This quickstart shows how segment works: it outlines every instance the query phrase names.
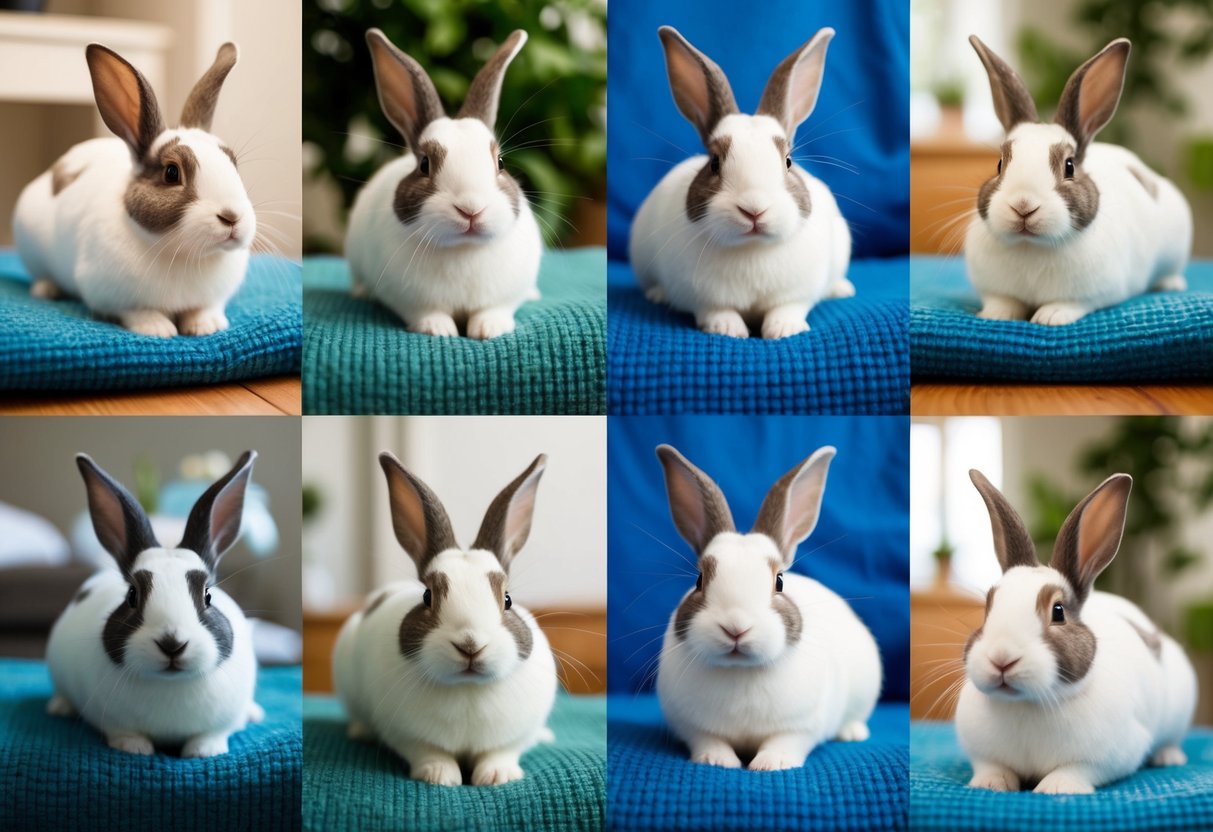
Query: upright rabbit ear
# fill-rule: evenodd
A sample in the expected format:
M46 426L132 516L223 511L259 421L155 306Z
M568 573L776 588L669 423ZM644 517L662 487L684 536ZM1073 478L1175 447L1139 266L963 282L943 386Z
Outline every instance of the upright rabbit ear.
M488 508L472 548L490 551L496 555L504 570L508 570L513 558L526 542L530 531L538 483L545 469L547 456L540 453L528 467L496 496Z
M1114 474L1108 478L1080 503L1067 518L1058 534L1050 566L1063 574L1072 585L1081 602L1085 600L1097 577L1112 561L1122 540L1133 478L1126 474Z
M771 116L781 123L787 136L791 137L797 128L815 108L823 77L827 48L836 31L828 27L820 30L807 42L781 62L773 72L762 95L756 114Z
M102 469L86 453L76 455L76 462L85 483L89 509L95 532L102 545L115 559L122 572L128 576L135 560L142 552L159 546L144 510L130 493Z
M969 41L985 67L988 75L996 113L1005 130L1009 131L1021 122L1039 122L1035 104L1023 81L1017 73L997 55L990 50L976 35L971 35Z
M457 546L448 516L442 504L426 484L409 472L392 453L385 451L378 457L387 480L393 528L400 544L415 562L419 579L424 578L431 560L442 552Z
M432 121L444 117L445 113L434 84L422 67L412 58L393 45L378 28L367 31L366 38L372 57L379 101L386 117L402 134L410 148L416 151L420 134Z
M504 75L508 67L526 42L528 37L524 30L515 30L504 41L489 60L476 75L470 85L466 98L458 113L459 118L478 118L492 131L495 125Z
M721 533L735 531L734 521L723 494L716 483L671 446L663 444L657 447L656 452L663 467L670 510L675 525L682 537L701 555L711 540Z
M1127 39L1119 37L1076 70L1067 82L1058 105L1055 121L1069 131L1078 142L1076 157L1080 160L1087 145L1114 115L1122 92L1131 45Z
M1040 565L1034 545L1019 515L1000 491L992 485L979 470L970 469L970 478L985 502L991 521L995 551L1004 573L1015 566L1027 566L1032 567Z
M212 65L194 86L184 105L180 122L182 127L210 130L219 95L226 77L237 62L239 55L237 46L229 41L221 46Z
M143 159L156 138L166 129L154 92L144 76L121 56L104 46L94 43L86 47L86 58L93 84L95 100L102 118L109 129L129 146L136 159Z
M799 465L788 472L773 485L761 507L752 532L765 534L773 539L781 553L784 567L789 568L794 561L797 546L810 535L817 523L823 498L829 466L837 450L831 446L824 446L816 451Z
M704 144L708 142L719 121L726 116L739 112L729 83L720 67L693 46L674 27L662 26L658 31L664 49L670 86L677 106L682 114L696 127Z
M210 486L197 500L190 512L179 548L195 552L213 573L222 555L237 541L241 526L245 494L257 453L250 450L243 453L230 471Z

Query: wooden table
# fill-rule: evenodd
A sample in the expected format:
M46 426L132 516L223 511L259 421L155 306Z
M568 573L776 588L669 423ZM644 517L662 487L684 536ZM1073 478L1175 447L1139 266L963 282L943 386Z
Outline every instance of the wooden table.
M209 386L160 389L85 396L60 393L29 393L7 394L0 396L0 415L301 415L301 383L296 375Z
M1196 415L1213 413L1213 386L1169 386L995 385L920 383L911 385L911 414L924 416L981 415L1011 416L1026 415Z

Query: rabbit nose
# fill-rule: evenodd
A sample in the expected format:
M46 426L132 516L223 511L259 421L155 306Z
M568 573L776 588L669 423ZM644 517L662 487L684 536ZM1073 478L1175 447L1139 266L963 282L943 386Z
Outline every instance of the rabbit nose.
M174 635L167 635L155 641L156 645L167 658L172 659L180 656L186 648L189 643L178 641Z
M472 639L466 639L461 642L452 642L452 644L458 652L467 658L474 658L480 654L485 648L485 644L477 645Z
M750 627L740 628L735 626L729 627L731 626L720 625L723 632L725 632L728 637L735 641L739 640L743 636L751 629Z
M754 223L757 223L761 216L766 213L767 208L757 209L751 207L749 208L738 205L737 207L740 213L747 219Z
M486 210L482 207L477 209L467 208L462 206L456 205L455 210L460 214L463 219L469 220L473 220Z
M1012 210L1021 218L1026 218L1032 215L1040 208L1040 204L1031 207L1027 200L1022 199L1011 205Z
M990 660L992 665L1002 674L1006 673L1019 662L1019 658L996 660L992 658Z
M220 212L216 215L217 219L224 225L230 228L234 226L238 223L240 218L239 215L232 211L228 210L225 210Z

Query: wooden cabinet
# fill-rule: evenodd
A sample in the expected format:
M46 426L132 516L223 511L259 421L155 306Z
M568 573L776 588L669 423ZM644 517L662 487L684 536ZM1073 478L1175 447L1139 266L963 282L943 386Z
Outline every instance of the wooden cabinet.
M964 677L962 659L964 646L970 634L983 624L985 600L945 585L911 592L911 632L910 703L912 719L950 720L953 716L960 684Z
M982 183L995 174L999 155L995 146L977 143L956 132L912 141L910 166L911 216L910 244L912 253L959 255L962 251L964 234L968 225L967 216L975 210L978 190Z

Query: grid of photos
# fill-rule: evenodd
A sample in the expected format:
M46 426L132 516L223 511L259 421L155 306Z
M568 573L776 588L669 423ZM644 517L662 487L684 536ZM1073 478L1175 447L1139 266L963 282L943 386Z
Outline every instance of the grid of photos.
M0 832L1086 832L1213 832L1213 0L772 0L743 7L713 0L0 0Z

